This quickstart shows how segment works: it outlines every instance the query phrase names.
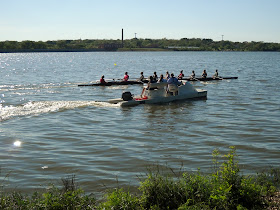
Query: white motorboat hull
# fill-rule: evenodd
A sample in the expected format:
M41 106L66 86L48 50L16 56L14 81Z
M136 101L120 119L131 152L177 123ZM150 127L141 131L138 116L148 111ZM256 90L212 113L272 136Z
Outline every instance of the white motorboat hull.
M148 89L144 88L142 93L141 96L138 96L134 97L130 100L124 101L122 98L112 99L107 102L114 104L118 104L121 106L134 106L140 104L147 104L166 103L180 100L193 99L202 98L206 98L207 96L207 92L206 90L196 89L189 83L188 82L183 85L178 87L176 92L169 92L164 88L168 86L161 83L155 83L151 84L152 88Z

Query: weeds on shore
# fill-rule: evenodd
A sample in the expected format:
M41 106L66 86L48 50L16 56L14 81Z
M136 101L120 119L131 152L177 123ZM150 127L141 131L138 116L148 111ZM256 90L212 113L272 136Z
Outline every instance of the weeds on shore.
M161 174L159 170L155 171L151 171L147 174L147 178L142 182L139 188L141 193L137 196L122 196L127 194L121 189L116 189L112 192L106 195L106 201L101 205L105 206L107 205L114 209L127 209L126 204L133 202L134 209L222 209L262 209L270 205L266 197L273 195L279 186L280 176L279 170L274 169L269 173L264 172L255 176L245 175L241 174L237 159L236 151L234 147L230 147L230 152L222 157L226 159L221 163L218 161L221 156L217 150L213 150L213 172L210 174L204 174L199 170L195 173L191 173L185 172L179 177L170 176ZM115 202L121 200L124 205L120 207L120 202Z
M74 176L62 179L63 187L60 189L52 185L46 192L42 193L34 192L32 196L23 195L18 192L9 193L7 194L3 192L0 195L0 209L93 209L96 204L96 200L90 196L85 195L83 189L76 189L75 176Z
M221 156L217 150L213 150L213 173L204 174L199 170L194 173L186 172L174 177L174 171L169 175L164 174L159 170L149 171L146 177L140 183L139 189L140 193L136 195L126 192L121 188L113 189L104 195L104 200L97 203L96 199L86 195L81 189L77 187L74 176L70 178L62 180L64 188L60 189L53 186L44 193L35 192L31 197L24 196L16 192L8 194L1 192L0 197L0 209L155 209L181 209L179 210L191 209L262 209L271 205L270 197L279 189L280 177L280 169L272 169L268 173L263 172L254 176L246 175L242 175L238 164L236 152L234 147L230 147L230 152L226 155L222 156L224 159L222 163L218 162Z

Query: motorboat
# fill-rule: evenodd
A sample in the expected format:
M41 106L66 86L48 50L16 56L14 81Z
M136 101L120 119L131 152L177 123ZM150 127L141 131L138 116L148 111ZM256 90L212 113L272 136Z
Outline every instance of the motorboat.
M167 84L167 82L162 82L160 83L150 83L143 88L141 95L137 96L133 96L130 92L124 92L121 98L112 99L107 102L114 104L118 104L121 106L132 106L140 104L146 104L165 103L180 100L192 99L201 98L207 98L207 90L195 89L193 85L188 82L184 82L179 86L172 84Z

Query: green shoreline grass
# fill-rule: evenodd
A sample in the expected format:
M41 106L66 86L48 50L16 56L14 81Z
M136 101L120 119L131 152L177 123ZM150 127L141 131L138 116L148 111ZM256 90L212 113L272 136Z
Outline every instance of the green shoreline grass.
M158 168L148 171L145 178L140 182L139 193L133 194L121 188L110 189L105 195L103 199L99 200L89 195L86 195L84 191L77 187L74 176L66 179L62 179L63 186L60 190L58 187L53 186L44 192L35 192L31 195L23 195L19 192L6 193L4 188L0 193L0 209L178 209L182 210L187 209L270 209L276 209L280 208L279 199L280 169L274 169L254 175L243 175L241 173L237 159L236 151L234 147L230 147L228 154L221 156L217 150L213 150L213 169L212 173L204 174L199 170L194 173L184 172L177 174L171 169L171 173L164 173ZM222 157L222 162L219 161Z

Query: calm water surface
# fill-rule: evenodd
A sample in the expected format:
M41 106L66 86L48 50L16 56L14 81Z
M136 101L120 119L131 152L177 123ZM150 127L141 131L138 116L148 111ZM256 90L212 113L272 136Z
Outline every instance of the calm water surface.
M179 168L184 165L185 170L193 171L199 168L205 171L211 168L212 157L211 153L216 147L224 154L232 144L236 146L242 168L245 173L253 173L269 166L279 167L280 155L280 53L245 52L100 52L85 53L50 53L0 54L0 184L11 189L17 188L27 192L32 188L38 189L47 186L49 182L57 183L60 178L75 174L79 185L88 192L103 191L106 187L123 186L137 186L139 182L137 176L145 173L148 165L158 164ZM137 78L142 70L147 77L157 70L158 75L167 71L179 74L179 70L184 70L185 75L190 75L193 69L199 76L204 68L211 77L218 68L221 76L238 76L239 80L230 80L193 83L195 87L208 90L208 99L156 105L141 105L134 107L124 108L106 103L108 99L119 97L123 91L130 91L135 94L140 94L142 86L78 87L79 83L86 83L98 80L103 73L106 78L122 78L125 71L128 71L131 78Z

